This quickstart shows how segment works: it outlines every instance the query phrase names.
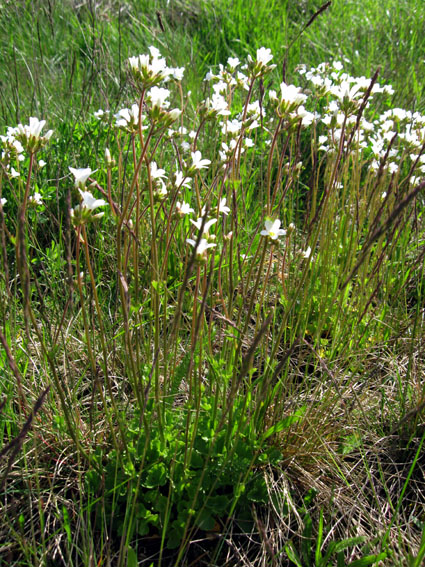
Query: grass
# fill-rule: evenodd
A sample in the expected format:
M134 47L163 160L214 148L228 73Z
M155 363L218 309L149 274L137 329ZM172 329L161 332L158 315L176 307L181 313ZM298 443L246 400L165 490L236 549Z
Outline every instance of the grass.
M419 2L335 2L305 28L321 3L235 2L46 3L2 4L0 44L4 57L0 109L3 131L33 116L45 118L54 135L35 146L25 133L14 132L24 147L22 162L6 149L0 161L0 241L2 269L0 280L0 383L3 397L0 401L0 557L10 565L139 565L421 566L425 552L423 461L424 362L423 357L423 116L402 115L397 106L424 113L422 14ZM129 69L128 57L147 51L154 44L172 67L186 66L183 81L168 81L170 107L155 103L151 84ZM298 104L280 101L283 62L287 45L286 80L299 86L308 114L300 126ZM210 68L227 82L220 104L231 114L218 116L203 102L219 79L203 80ZM233 68L217 69L231 57L248 58L247 79L235 84ZM339 92L345 73L370 78L347 98ZM132 103L143 112L141 122L122 111L118 129L113 114ZM254 63L262 46L271 47L274 59L262 65ZM372 83L394 86L394 91L372 92ZM333 87L321 92L319 82L332 78ZM111 112L100 119L93 116L98 107ZM182 202L194 209L186 215Z

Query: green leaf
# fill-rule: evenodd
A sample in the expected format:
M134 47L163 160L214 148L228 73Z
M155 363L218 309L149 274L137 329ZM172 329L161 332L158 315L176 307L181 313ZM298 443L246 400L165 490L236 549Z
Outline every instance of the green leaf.
M66 532L68 541L69 543L72 541L71 530L68 511L66 507L63 505L62 509L63 517L63 522L64 528Z
M288 543L290 544L285 545L285 551L288 557L296 566L297 567L305 567L302 563L300 558L297 553L292 542Z
M143 486L147 488L152 488L165 485L167 481L167 470L164 463L157 463L151 467L148 471L146 479L143 483Z
M313 529L312 524L312 520L308 512L303 519L304 525L303 536L301 546L301 554L306 566L307 565L310 566L310 556L312 544L312 531Z
M172 524L171 528L167 535L167 542L166 547L169 549L175 549L181 545L184 532L185 521L181 521L175 520Z
M157 512L163 517L167 510L168 498L162 494L157 490L148 490L144 496L144 501L151 503L150 508L156 512Z
M325 566L327 562L328 561L335 551L336 547L336 542L330 542L326 550L326 552L321 561Z
M349 564L349 567L366 567L370 565L373 565L379 561L381 561L387 558L387 552L383 552L377 555L370 555L354 561Z
M199 514L196 519L196 524L199 528L203 530L208 531L213 529L215 525L215 521L212 515L210 510L206 508L204 508Z
M288 416L271 427L263 434L262 441L263 441L270 437L270 436L280 432L285 429L289 427L294 423L298 422L304 414L306 409L304 405L303 407L298 410L292 415Z
M147 521L139 519L137 522L137 527L136 525L138 535L143 536L147 535L149 532L149 525Z
M254 480L252 489L247 493L247 497L251 502L266 503L269 501L269 496L266 483L263 477Z
M234 491L234 497L237 499L239 499L246 489L245 484L241 483L240 483L236 485Z
M357 536L359 537L348 538L337 543L335 549L336 553L338 553L348 548L349 547L354 547L354 546L362 543L366 540L364 536Z
M318 532L316 544L315 557L316 565L320 565L322 562L322 557L321 548L323 540L323 512L321 509L320 514Z
M127 567L138 567L138 562L136 552L129 546L127 550Z
M360 436L358 434L354 434L346 437L342 441L338 451L341 454L345 456L352 452L361 446L362 441Z
M231 495L217 494L216 495L209 497L207 503L208 508L217 515L221 515L231 506L232 500Z

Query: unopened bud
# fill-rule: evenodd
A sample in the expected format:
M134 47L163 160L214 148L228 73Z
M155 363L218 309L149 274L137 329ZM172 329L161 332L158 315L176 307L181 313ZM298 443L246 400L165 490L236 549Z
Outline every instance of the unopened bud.
M111 165L113 162L109 148L105 148L105 160L108 165Z
M170 119L174 121L178 119L179 118L181 114L181 110L177 108L170 110L168 114L168 115Z

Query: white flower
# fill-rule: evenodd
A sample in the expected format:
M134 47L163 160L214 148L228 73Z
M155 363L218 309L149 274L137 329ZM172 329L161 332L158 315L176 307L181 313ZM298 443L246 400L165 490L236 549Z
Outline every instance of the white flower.
M257 49L256 56L256 60L255 62L249 54L247 57L247 65L243 66L242 69L248 69L251 78L256 78L261 76L270 71L276 67L276 65L269 65L269 63L273 57L270 49L262 47L262 48ZM239 76L237 81L239 82ZM244 83L240 83L242 85Z
M75 181L75 185L76 187L80 186L84 186L88 178L94 171L91 170L91 168L81 168L77 169L75 168L69 167L70 172L74 175Z
M29 202L35 205L43 205L41 193L37 192L35 194L29 197Z
M311 255L312 250L310 246L306 249L307 250L301 252L302 257L306 259L309 259Z
M194 213L194 209L190 207L190 205L189 204L185 202L181 203L178 201L176 203L176 211L178 215L183 216L188 215L186 214Z
M0 201L2 207L7 203L7 199L5 198L1 198Z
M228 215L231 209L227 206L226 205L226 198L224 198L220 200L220 203L218 207L218 211L220 214L220 212L224 214L224 215Z
M40 136L41 131L46 123L45 119L40 121L39 119L35 117L30 117L29 122L29 126L25 127L31 136L38 137Z
M130 122L131 121L129 109L125 108L120 110L114 115L115 121L116 119L115 126L118 127L126 128L127 126Z
M271 52L271 49L262 47L258 49L257 50L257 63L261 63L263 65L267 65L268 62L272 60L273 56Z
M3 150L1 154L1 158L8 162L11 156L17 157L18 161L23 161L26 157L23 155L24 149L20 141L14 138L14 129L9 126L6 136L0 136L0 141L2 142Z
M20 173L15 170L15 168L11 167L10 172L9 174L11 178L16 178L20 176Z
M395 91L391 85L385 85L383 88L383 92L384 92L389 95L393 95Z
M207 221L206 222L203 229L203 234L209 233L208 232L210 227L217 222L218 219L213 218ZM199 231L201 229L202 221L203 223L203 218L201 217L196 220L195 222L192 218L190 221Z
M149 55L145 54L144 55L134 56L129 58L128 60L130 68L134 71L137 71L143 68L147 68L149 65Z
M313 121L314 121L320 117L317 113L312 113L307 111L304 106L300 105L297 111L297 116L301 117L302 125L305 127L311 125Z
M117 114L113 115L116 121L115 126L119 128L122 128L130 132L134 132L138 130L139 116L139 107L137 104L133 104L130 110L126 108L119 110Z
M211 161L207 159L202 159L202 156L200 151L194 151L196 152L191 152L192 162L193 160L192 167L193 169L199 170L203 168L207 168Z
M169 68L170 76L172 76L172 78L180 82L181 81L182 81L185 69L186 68L183 67L179 68Z
M168 89L157 87L152 87L147 96L147 100L151 102L152 107L167 108L169 107L170 103L167 99L171 93Z
M253 102L248 104L247 109L247 115L250 116L261 117L261 115L265 115L264 109L262 109L259 101L255 101Z
M88 191L82 191L80 188L79 191L83 200L80 206L84 209L93 210L99 207L101 207L107 205L106 201L102 199L97 199Z
M301 88L297 87L293 85L287 85L284 81L280 85L281 94L279 99L274 91L269 92L269 97L273 100L278 100L279 106L282 112L288 111L289 109L293 110L302 104L307 98L307 96L303 94Z
M38 162L39 168L43 168L46 164L47 163L43 160L41 158Z
M219 150L219 156L221 161L225 163L226 162L232 157L234 149L234 145L231 144L229 145L224 142L221 143L222 150ZM235 142L237 141L235 140L230 140Z
M214 93L211 99L207 98L205 102L207 107L216 114L224 116L230 115L230 111L228 107L228 103L222 95L217 93Z
M227 64L231 71L234 71L236 68L240 63L239 59L236 56L235 58L229 57L227 61Z
M152 179L159 179L166 178L165 171L166 170L158 168L157 164L154 161L150 163L150 172Z
M169 69L167 68L165 59L161 58L153 58L151 62L149 67L149 71L155 76L163 80L167 80L169 75Z
M232 152L228 145L224 142L222 142L222 149L223 150L219 151L219 156L221 160L221 161L226 162L229 157L230 159Z
M159 49L153 46L150 46L149 49L150 53L153 58L157 59L162 57L160 52Z
M227 83L223 81L219 81L219 82L213 85L214 94L225 95L227 92Z
M216 74L215 76L210 69L207 73L205 77L204 81L210 81L215 78L216 78Z
M240 72L238 72L237 75L237 79L239 86L242 86L245 90L249 90L249 80L247 76Z
M202 238L196 248L196 256L200 259L201 259L206 256L205 255L207 249L215 247L216 245L215 243L211 243L206 240L207 239ZM197 246L196 245L196 241L188 238L186 241L193 247Z
M189 177L185 177L181 171L176 171L175 174L175 185L177 188L184 187L189 188L190 186L191 179Z
M241 130L242 126L242 122L237 120L238 119L232 119L234 120L229 120L224 124L222 128L222 134L238 135Z
M268 237L272 240L277 240L278 236L283 236L287 233L284 229L280 229L281 221L278 219L274 220L276 221L268 220L265 221L265 230L261 231L261 235Z
M357 84L351 85L351 83L347 81L343 81L340 85L335 85L330 88L330 92L336 96L341 101L346 98L350 101L354 101L359 98L362 94L361 90L361 85Z

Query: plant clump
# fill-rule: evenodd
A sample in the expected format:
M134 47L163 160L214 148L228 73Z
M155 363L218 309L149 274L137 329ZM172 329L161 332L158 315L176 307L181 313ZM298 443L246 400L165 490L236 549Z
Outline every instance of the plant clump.
M5 495L26 491L28 501L17 519L8 496L0 504L9 526L1 524L0 541L6 541L12 557L32 555L28 532L41 542L34 554L64 564L78 556L77 565L90 555L94 563L188 565L205 555L212 564L234 564L242 558L259 566L261 557L276 566L283 556L293 565L367 565L401 556L393 542L402 528L397 516L409 479L398 495L386 492L391 514L375 513L373 525L367 525L369 497L375 480L384 492L387 486L378 473L372 482L366 455L376 439L359 434L368 421L378 430L380 416L401 424L418 419L423 408L421 384L404 386L394 370L381 383L365 373L369 353L389 344L396 358L407 347L410 376L418 380L411 362L423 325L422 288L414 285L423 278L423 196L425 168L425 115L390 107L391 86L378 84L378 73L371 78L349 76L338 61L311 68L298 66L296 85L276 80L272 50L262 47L244 63L234 56L205 76L206 96L195 108L183 87L185 69L169 67L158 48L151 46L148 53L129 57L127 64L132 99L114 114L100 108L91 118L90 127L104 146L96 157L82 151L53 192L46 177L46 148L56 134L41 134L46 121L31 117L27 126L10 127L0 141L1 339L5 354L1 360L6 400L1 406L0 431L7 450L17 447L2 473ZM333 521L323 475L335 489L337 525L345 526L346 534L323 536L328 520ZM365 462L356 482L371 489L354 499L352 455ZM419 558L424 518L418 516L410 537ZM356 503L359 522L345 515L344 485ZM423 436L409 464L412 474L420 455ZM415 303L406 311L407 293L414 287ZM391 404L384 404L387 383L391 384ZM56 464L54 474L47 465L48 453ZM313 530L313 501L318 502ZM410 419L408 405L417 409Z

